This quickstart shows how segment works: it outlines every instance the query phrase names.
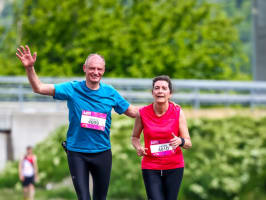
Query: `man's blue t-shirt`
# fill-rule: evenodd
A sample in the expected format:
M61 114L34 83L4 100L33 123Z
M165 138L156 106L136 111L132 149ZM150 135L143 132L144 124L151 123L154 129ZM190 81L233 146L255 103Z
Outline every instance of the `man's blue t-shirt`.
M60 100L67 100L67 105L69 109L69 126L67 134L67 149L71 151L89 153L101 152L111 148L110 139L111 113L112 107L117 113L122 114L128 109L129 103L111 86L100 82L100 86L98 90L92 90L87 87L85 81L78 82L77 80L73 82L68 82L59 84L55 84L55 94L54 98Z

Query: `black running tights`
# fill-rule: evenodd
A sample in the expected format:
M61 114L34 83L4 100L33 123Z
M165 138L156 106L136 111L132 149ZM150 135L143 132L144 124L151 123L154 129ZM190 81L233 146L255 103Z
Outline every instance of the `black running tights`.
M68 162L70 172L76 193L78 197L78 200L90 200L89 183L89 172L91 173L93 181L93 200L106 200L110 179L111 168L112 164L112 156L111 149L103 152L97 153L84 153L69 151L67 152Z
M145 186L148 200L177 200L179 191L180 185L182 181L184 168L175 168L177 169L163 170L155 170L143 169L142 172Z

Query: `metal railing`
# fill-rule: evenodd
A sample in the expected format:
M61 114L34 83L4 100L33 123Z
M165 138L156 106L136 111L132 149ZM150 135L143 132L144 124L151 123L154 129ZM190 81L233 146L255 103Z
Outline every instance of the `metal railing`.
M178 103L191 105L195 108L198 108L202 105L225 105L238 104L246 106L265 105L266 103L266 82L260 81L254 82L232 81L204 80L178 80L174 79L172 80L174 91L172 96L172 100ZM20 103L31 101L54 101L53 98L33 93L26 77L18 77L0 76L0 101L16 101ZM152 89L152 79L117 78L104 78L103 82L111 85L119 91L121 95L125 97L130 103L147 103L152 102L151 87ZM60 78L42 77L41 80L47 83L57 83L76 80L84 80L84 77Z

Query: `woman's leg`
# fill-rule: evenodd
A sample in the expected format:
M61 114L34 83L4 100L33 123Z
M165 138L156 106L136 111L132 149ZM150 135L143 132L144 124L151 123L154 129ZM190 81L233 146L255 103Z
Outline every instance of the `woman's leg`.
M34 200L35 188L33 184L31 184L27 187L29 187L29 200Z
M176 169L164 170L164 184L163 182L165 194L166 200L177 200L180 186L182 181L184 168L178 168Z
M23 189L24 200L28 200L29 198L29 186L24 186Z
M142 172L144 182L146 190L148 200L165 200L163 188L162 177L162 173L161 175L162 170L155 170L143 169Z

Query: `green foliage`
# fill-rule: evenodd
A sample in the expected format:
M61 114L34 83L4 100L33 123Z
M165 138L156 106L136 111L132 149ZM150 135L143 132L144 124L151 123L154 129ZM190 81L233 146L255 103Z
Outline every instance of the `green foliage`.
M180 194L181 199L195 199L199 200L210 199L261 199L258 197L265 197L264 193L266 173L264 169L266 169L266 118L257 120L247 117L234 117L230 118L220 119L215 120L205 119L189 120L189 127L193 145L192 149L183 151L186 165L184 177ZM122 120L114 120L112 127L112 145L114 161L112 175L112 182L109 191L110 197L130 197L130 199L145 199L145 193L142 178L140 172L140 161L136 155L135 151L129 146L131 133L133 124L129 119ZM121 195L121 191L127 191L127 196Z
M190 131L193 143L193 148L198 150L185 151L184 155L187 163L185 173L185 177L183 184L184 192L189 198L198 199L217 199L217 196L223 199L236 199L242 197L249 192L251 192L256 188L257 192L263 194L265 177L266 157L266 139L265 135L266 127L266 118L257 121L250 118L237 117L220 120L199 120L191 121L190 126Z
M39 169L40 173L39 174L40 184L43 185L47 184L49 182L58 182L62 180L69 172L69 170L67 164L66 154L61 146L61 142L65 140L66 137L67 127L64 126L57 129L54 134L52 134L44 141L35 147L38 160Z
M46 199L52 199L60 197L60 199L71 200L76 199L76 195L72 188L71 189L66 187L63 187L65 188L55 189L43 192L41 194L37 193L38 194L37 198L39 196L43 198L45 195Z
M109 198L114 199L124 199L137 200L146 199L145 196L144 184L143 184L140 164L141 160L136 154L135 150L132 148L131 143L130 136L134 121L131 119L125 118L122 116L117 119L113 120L112 125L111 135L112 147L113 160L111 178L109 190L108 194Z
M50 134L47 139L36 146L34 151L37 157L38 164L39 168L39 181L38 186L44 186L50 182L55 182L62 181L69 173L67 163L66 155L64 151L61 147L61 142L65 140L66 134L66 127L59 127L54 133ZM20 182L18 178L18 162L8 163L4 171L1 172L0 177L1 181L0 182L0 187L14 187L14 185L20 186Z
M18 163L17 161L15 162L9 162L7 163L5 168L0 174L0 188L7 187L14 187L15 185L18 181Z
M33 51L38 51L36 70L40 75L51 76L64 76L83 75L82 66L88 54L92 52L98 52L104 56L107 64L106 75L120 77L153 77L163 73L175 78L214 79L246 79L250 76L241 72L240 67L249 61L243 51L235 26L240 21L228 17L222 9L205 1L185 0L148 0L144 1L136 0L70 0L66 1L58 0L51 1L41 0L35 1L25 0L22 8L15 3L18 7L14 7L16 13L13 27L8 34L0 52L0 74L6 75L13 74L23 74L24 69L15 58L15 46L21 43L30 45Z
M48 190L41 188L37 187L36 190L36 192L35 199L40 200L71 200L76 199L76 195L73 190L72 190L69 188L63 187L59 189ZM17 190L6 188L2 189L0 189L0 200L21 200L23 196L23 192L21 190Z
M249 57L249 61L240 66L240 69L242 72L251 74L252 67L251 69L252 48L252 1L246 0L216 0L216 2L220 4L223 10L225 10L229 17L231 17L239 20L239 22L236 26L238 30L240 38L241 42L242 40L243 47L242 47L245 53Z
M248 117L233 117L229 118L212 120L208 119L199 119L189 120L189 127L193 145L192 149L188 150L183 150L186 166L180 194L180 198L185 200L192 199L202 200L209 199L221 200L226 199L240 200L261 199L265 199L266 159L266 118L256 119ZM146 199L144 186L141 173L140 159L133 148L130 143L130 136L132 131L134 120L121 116L115 115L112 123L111 134L111 138L113 158L113 162L110 187L108 195L110 199L124 199L137 200ZM46 140L37 146L35 150L38 157L38 163L40 167L41 176L40 185L44 185L50 182L59 182L69 175L66 160L66 156L59 144L65 137L66 128L63 127L58 130ZM0 174L0 187L12 187L18 182L17 171L17 162L9 165L4 172ZM55 189L58 194L61 192ZM69 190L69 194L74 195ZM49 192L54 196L53 192Z

